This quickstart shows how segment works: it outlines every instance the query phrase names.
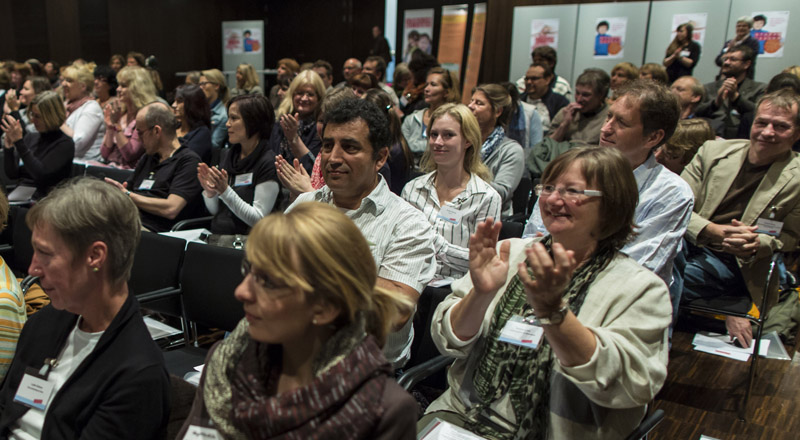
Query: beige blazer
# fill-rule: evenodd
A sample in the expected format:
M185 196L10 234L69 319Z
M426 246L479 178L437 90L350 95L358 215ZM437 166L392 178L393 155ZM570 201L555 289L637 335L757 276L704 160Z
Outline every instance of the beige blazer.
M753 301L758 304L762 297L767 268L772 254L777 251L788 252L797 248L800 234L800 158L797 153L793 152L784 159L772 164L746 207L741 222L755 226L759 218L768 218L774 212L774 220L785 222L779 237L759 233L760 246L754 259L750 261L736 258ZM725 141L708 141L700 149L692 161L684 170L681 176L692 188L695 198L694 210L686 234L687 240L699 246L706 244L698 240L698 235L711 222L707 219L712 216L731 186L747 156L750 144L746 139Z

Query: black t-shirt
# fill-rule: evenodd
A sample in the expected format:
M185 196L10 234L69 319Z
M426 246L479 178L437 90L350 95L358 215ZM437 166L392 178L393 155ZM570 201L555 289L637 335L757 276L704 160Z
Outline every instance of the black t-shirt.
M158 155L143 155L140 159L131 178L127 183L127 187L133 192L146 196L166 199L170 194L175 194L186 200L187 204L176 218L172 220L140 210L143 225L150 230L157 232L167 231L176 223L181 220L200 216L202 212L201 187L197 178L197 168L201 158L181 141L181 147L169 158L160 163Z
M254 201L255 187L263 182L272 181L278 182L275 166L275 153L268 148L268 140L262 139L254 151L248 156L240 159L241 145L237 144L227 149L222 150L219 168L225 170L228 174L228 184L238 196L251 205ZM219 200L219 210L212 220L210 231L216 234L249 234L251 227L230 210L225 203ZM235 183L237 175L244 175L252 172L251 184L236 186ZM279 206L280 202L276 200L275 207Z
M686 49L683 50L689 52L687 58L693 59L693 64L688 67L684 66L677 58L672 64L666 68L670 84L682 76L691 76L694 68L696 66L700 56L701 49L698 43L694 41L690 41ZM668 53L667 56L672 55Z

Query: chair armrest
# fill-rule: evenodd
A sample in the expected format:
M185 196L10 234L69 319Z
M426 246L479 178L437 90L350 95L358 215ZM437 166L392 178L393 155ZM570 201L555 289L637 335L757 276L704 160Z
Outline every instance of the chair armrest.
M171 232L191 229L195 229L201 227L206 227L210 226L211 221L213 218L213 216L204 216L206 217L201 217L183 220L178 222L172 227Z
M405 371L398 380L399 385L403 387L407 391L426 378L453 363L454 358L440 355L413 367Z
M39 278L38 276L28 275L20 282L20 284L21 290L23 294L27 292L33 284L37 282Z

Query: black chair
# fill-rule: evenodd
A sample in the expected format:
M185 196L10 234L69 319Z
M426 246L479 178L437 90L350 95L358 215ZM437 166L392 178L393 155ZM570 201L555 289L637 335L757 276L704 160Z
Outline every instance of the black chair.
M523 223L507 220L502 222L501 229L499 235L499 240L503 240L511 238L521 238L523 234L524 230L524 225Z
M530 199L532 190L532 181L528 174L527 170L524 170L524 173L519 183L512 196L512 200L513 214L505 218L504 221L510 221L523 222L529 217L528 203Z
M120 183L128 181L133 174L133 170L116 168L108 166L107 167L94 165L88 165L86 168L85 175L98 178L102 180L107 177Z
M194 218L182 220L176 223L173 226L170 231L180 231L201 228L208 228L210 227L213 216L206 216L202 217Z
M34 251L31 242L32 236L32 232L28 227L26 223L26 216L29 208L18 206L12 206L9 212L9 226L11 229L11 240L13 253L7 262L16 275L23 278L26 274L32 260Z
M750 297L734 296L723 296L711 298L702 298L682 303L680 307L682 313L690 313L695 312L713 315L723 315L748 319L757 328L753 343L753 353L750 357L750 367L748 377L745 383L746 389L744 398L738 414L740 420L746 421L747 408L757 371L758 355L764 326L769 312L768 308L772 303L771 299L776 299L779 288L779 279L777 265L781 257L781 253L775 252L772 257L766 269L762 300L757 306L759 312L758 317L752 316L749 312L753 303Z
M86 167L88 166L84 163L79 163L73 162L72 166L71 177L75 177L84 176L86 172Z

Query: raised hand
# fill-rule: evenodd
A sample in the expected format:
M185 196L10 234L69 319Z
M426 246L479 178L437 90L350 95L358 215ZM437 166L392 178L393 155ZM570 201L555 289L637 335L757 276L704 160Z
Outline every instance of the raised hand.
M534 275L533 279L529 276L526 264L521 262L518 267L518 274L524 286L528 302L534 309L537 315L544 315L559 309L561 304L563 294L570 282L573 274L578 264L574 256L574 251L566 250L559 242L552 245L553 258L551 258L543 244L537 242L526 250L527 261Z
M299 160L295 158L292 165L282 157L282 155L276 156L275 165L278 177L284 187L288 189L293 198L302 193L313 191L310 177L304 167L300 164Z
M470 236L469 247L469 271L475 293L481 295L494 295L505 282L508 274L509 262L510 242L502 243L499 254L496 248L500 230L502 225L500 221L495 222L493 218L489 217L485 221L478 224L475 233Z

